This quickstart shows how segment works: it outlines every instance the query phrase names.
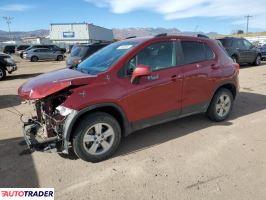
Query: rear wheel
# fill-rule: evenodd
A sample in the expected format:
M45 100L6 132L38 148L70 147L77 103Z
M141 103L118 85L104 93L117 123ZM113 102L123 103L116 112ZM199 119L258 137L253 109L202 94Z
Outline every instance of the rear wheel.
M4 70L1 66L0 69L0 81L4 79L5 79L6 75L6 73L5 68Z
M233 97L232 92L225 88L221 88L214 96L209 107L207 111L207 115L211 120L219 122L220 121L224 121L229 115L232 109L233 101Z
M100 112L90 114L87 116L80 122L75 131L73 139L73 146L74 150L78 157L86 161L95 162L101 161L106 159L110 157L115 151L120 144L121 136L121 129L117 121L110 115L106 113Z
M37 62L39 60L37 56L32 56L31 58L31 62Z
M63 60L63 56L62 55L58 55L60 56L57 56L57 61L62 61Z
M261 64L261 55L257 55L255 62L254 61L253 65L258 66Z

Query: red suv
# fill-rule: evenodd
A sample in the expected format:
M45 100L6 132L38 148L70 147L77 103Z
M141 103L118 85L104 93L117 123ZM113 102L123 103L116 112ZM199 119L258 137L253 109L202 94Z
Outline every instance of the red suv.
M69 148L73 148L77 156L84 160L94 162L100 161L109 157L116 151L122 138L137 130L157 124L198 113L206 113L211 120L222 121L226 119L230 113L238 90L238 81L239 65L234 63L217 41L201 37L175 36L161 35L153 37L131 38L111 44L97 52L81 63L74 69L63 69L44 74L34 78L22 85L17 92L24 99L34 103L36 110L36 116L24 122L24 137L29 147L36 150L45 151L57 150L59 152L68 153Z

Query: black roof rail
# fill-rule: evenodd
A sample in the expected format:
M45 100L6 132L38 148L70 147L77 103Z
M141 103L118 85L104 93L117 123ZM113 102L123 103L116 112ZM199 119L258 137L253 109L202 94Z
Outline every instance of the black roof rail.
M167 36L167 33L160 33L162 34L158 34L153 37L160 37Z
M209 37L203 34L197 34L197 37L208 38L209 38Z
M137 38L135 37L137 36L131 36L126 38L125 39Z

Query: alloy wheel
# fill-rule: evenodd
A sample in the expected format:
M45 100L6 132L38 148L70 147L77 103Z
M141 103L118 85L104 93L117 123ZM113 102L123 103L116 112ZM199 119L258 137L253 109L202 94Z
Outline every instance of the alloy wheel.
M113 129L109 124L105 123L97 123L89 128L84 135L83 140L83 145L88 154L95 155L103 154L106 152L111 148L114 142L114 140L115 134Z
M261 64L261 57L259 56L257 56L256 60L256 64L259 65Z
M227 115L229 113L231 106L231 100L229 96L225 94L224 94L220 96L216 105L216 111L219 117L223 117Z

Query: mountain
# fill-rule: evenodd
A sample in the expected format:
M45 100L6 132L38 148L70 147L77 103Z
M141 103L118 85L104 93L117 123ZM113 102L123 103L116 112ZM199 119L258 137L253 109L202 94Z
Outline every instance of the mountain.
M175 35L179 34L180 35L195 35L199 33L208 35L214 37L218 35L220 35L214 32L207 33L199 32L181 32L179 29L175 28L124 28L120 29L116 28L113 28L114 38L117 39L123 39L132 36L138 36L136 37L145 36L149 36L156 35L162 33L166 33L170 35ZM25 32L21 32L15 31L17 32L12 32L11 34L14 39L18 40L24 37L45 37L49 35L49 30L43 29L39 29L41 30L37 30ZM0 30L0 42L9 40L9 33L6 31Z
M15 39L20 39L24 37L45 37L49 35L49 30L44 29L40 29L40 30L29 31L25 32L18 32L20 31L11 32L11 37ZM9 39L9 32L1 30L0 31L0 41L10 40Z
M180 34L181 32L181 31L175 28L125 28L121 29L113 28L114 38L119 39L123 39L131 36L135 36L139 37L144 36L149 36L156 35L161 33L165 33L173 35Z

